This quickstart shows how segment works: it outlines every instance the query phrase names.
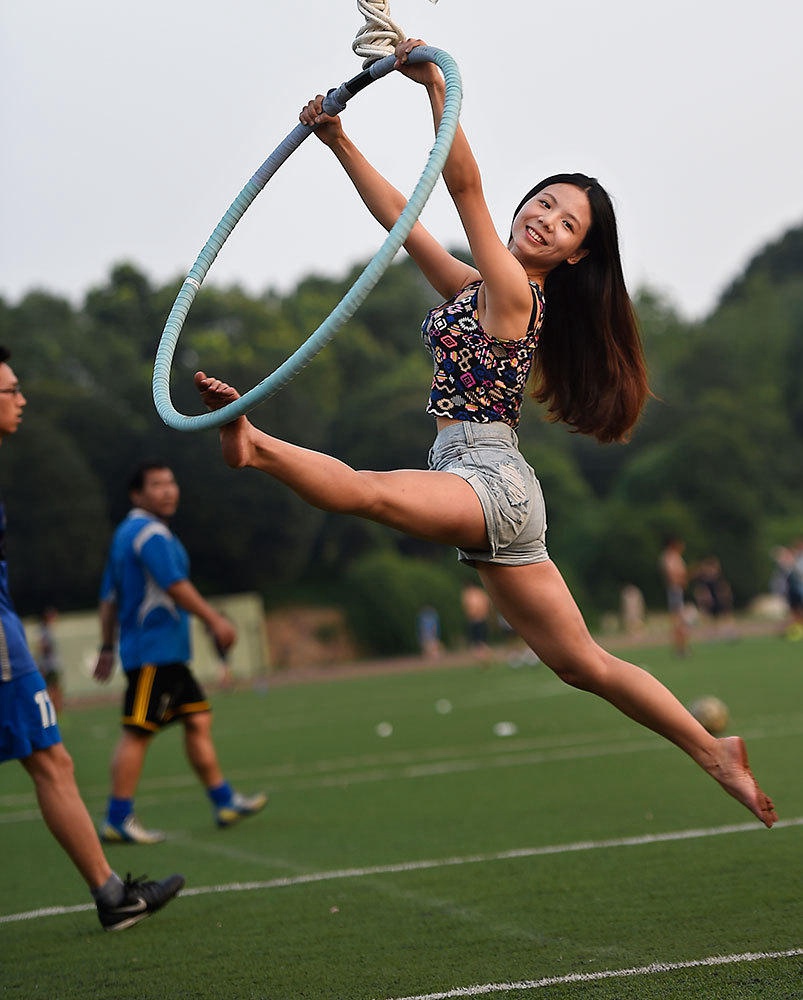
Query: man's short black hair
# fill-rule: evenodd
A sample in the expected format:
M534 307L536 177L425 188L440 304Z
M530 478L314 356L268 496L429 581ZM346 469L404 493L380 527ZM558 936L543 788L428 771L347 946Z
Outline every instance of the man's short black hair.
M132 472L128 484L128 493L141 491L144 486L147 473L154 470L172 469L168 462L156 458L142 461Z
M0 364L6 363L11 357L11 353L9 349L3 345L0 345Z

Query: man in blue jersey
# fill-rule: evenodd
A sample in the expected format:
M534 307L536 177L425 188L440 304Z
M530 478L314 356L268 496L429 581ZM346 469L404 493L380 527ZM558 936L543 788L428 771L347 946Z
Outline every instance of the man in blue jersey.
M144 829L134 813L134 797L148 749L154 735L171 722L182 722L187 758L208 794L218 826L227 827L262 810L268 798L263 794L247 796L233 790L221 771L211 733L211 705L190 668L190 615L200 617L219 649L228 650L236 641L236 631L229 619L210 605L190 581L187 551L167 525L179 505L179 489L171 470L162 462L146 462L135 471L129 483L129 496L133 507L114 534L101 586L100 603L101 645L94 675L101 682L108 680L113 670L115 641L119 629L119 652L127 683L123 706L122 733L112 760L112 789L100 838L108 842L157 843L166 837L161 831Z
M5 507L0 501L0 762L17 759L32 777L42 815L52 834L68 855L87 884L95 901L99 918L104 929L111 931L126 929L159 909L177 894L184 884L183 876L174 875L162 881L120 879L108 864L91 819L75 782L72 759L61 741L56 715L44 681L28 648L23 627L11 600L5 551ZM0 346L0 443L19 428L26 401L14 372L9 364L10 354L7 348Z

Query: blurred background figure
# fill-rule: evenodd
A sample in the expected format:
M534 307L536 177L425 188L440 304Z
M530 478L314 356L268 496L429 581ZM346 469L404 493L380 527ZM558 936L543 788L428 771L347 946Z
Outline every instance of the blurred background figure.
M784 603L788 605L788 581L794 561L792 550L784 546L775 546L770 553L773 564L773 569L769 583L769 589L772 594L782 598Z
M693 572L691 582L693 598L696 606L701 613L713 619L721 636L728 638L735 638L736 633L733 615L733 599L732 588L724 576L719 558L711 554L698 563Z
M627 635L636 636L642 632L646 621L646 606L644 597L640 589L633 584L625 584L620 593L620 611L622 627Z
M61 682L61 674L62 670L58 648L54 632L55 623L58 617L58 611L53 607L46 607L41 614L36 643L36 659L38 668L45 681L48 694L58 715L62 713L63 707L63 688Z
M99 609L101 642L93 675L99 683L108 683L115 666L115 648L119 640L119 656L126 679L121 718L121 732L111 762L111 788L100 839L115 843L157 844L166 838L162 831L143 828L134 811L134 799L153 738L172 723L182 725L186 758L206 793L218 828L227 828L262 811L268 800L264 792L246 796L232 788L221 767L212 733L212 707L191 666L190 616L199 618L224 650L234 645L238 635L234 625L205 599L190 580L189 555L169 525L179 506L180 491L171 468L160 460L141 461L130 477L128 488L131 509L114 533L101 583Z
M491 611L491 600L483 587L475 583L468 583L463 587L461 595L461 603L466 625L466 634L470 650L477 658L486 659L492 654L488 641L489 633L489 619Z
M688 583L688 571L683 556L685 542L677 536L670 536L666 540L660 556L659 563L665 586L670 623L670 637L673 650L679 656L687 656L689 641L689 628L685 613L685 590Z
M793 641L803 641L803 537L799 537L793 543L790 549L790 566L787 578L787 600L789 605L790 619L786 634L787 638Z
M770 583L771 592L781 598L786 606L787 615L784 627L784 635L792 641L803 640L803 538L799 538L790 546L778 546L771 551L774 569Z
M436 608L431 605L425 605L419 611L417 618L417 631L419 646L423 657L427 659L438 659L442 655L443 649L440 634L440 617Z

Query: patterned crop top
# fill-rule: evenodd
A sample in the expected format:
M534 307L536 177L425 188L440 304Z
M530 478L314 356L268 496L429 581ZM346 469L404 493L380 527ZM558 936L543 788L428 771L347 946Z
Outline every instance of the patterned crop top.
M477 299L481 281L477 280L466 286L451 299L430 311L422 326L422 336L434 362L434 377L426 413L479 423L503 421L515 429L519 422L523 396L544 316L544 297L539 286L531 281L534 303L527 334L519 340L498 340L484 331L478 318Z

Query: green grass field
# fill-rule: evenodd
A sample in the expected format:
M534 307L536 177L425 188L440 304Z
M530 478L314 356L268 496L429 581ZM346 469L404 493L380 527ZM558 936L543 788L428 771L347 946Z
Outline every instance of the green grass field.
M136 805L144 824L166 828L170 839L160 846L110 846L108 858L121 875L184 873L188 888L163 912L124 934L103 934L80 879L43 827L26 774L12 763L0 771L0 826L5 862L0 880L0 996L30 1000L200 998L247 1000L387 1000L391 998L504 997L508 1000L699 998L790 998L803 996L803 700L803 647L775 638L696 646L692 657L679 662L662 648L628 654L663 679L686 703L701 694L718 694L731 708L731 730L747 738L753 769L775 800L782 822L768 832L679 752L593 697L567 689L542 666L473 665L216 695L217 747L230 780L245 791L267 790L272 797L266 813L227 831L215 829L205 797L187 770L177 730L162 734L152 748ZM109 756L117 735L117 706L67 709L60 725L89 808L99 818L105 802ZM515 724L513 735L494 735L499 722ZM380 723L392 725L391 735L377 735Z

